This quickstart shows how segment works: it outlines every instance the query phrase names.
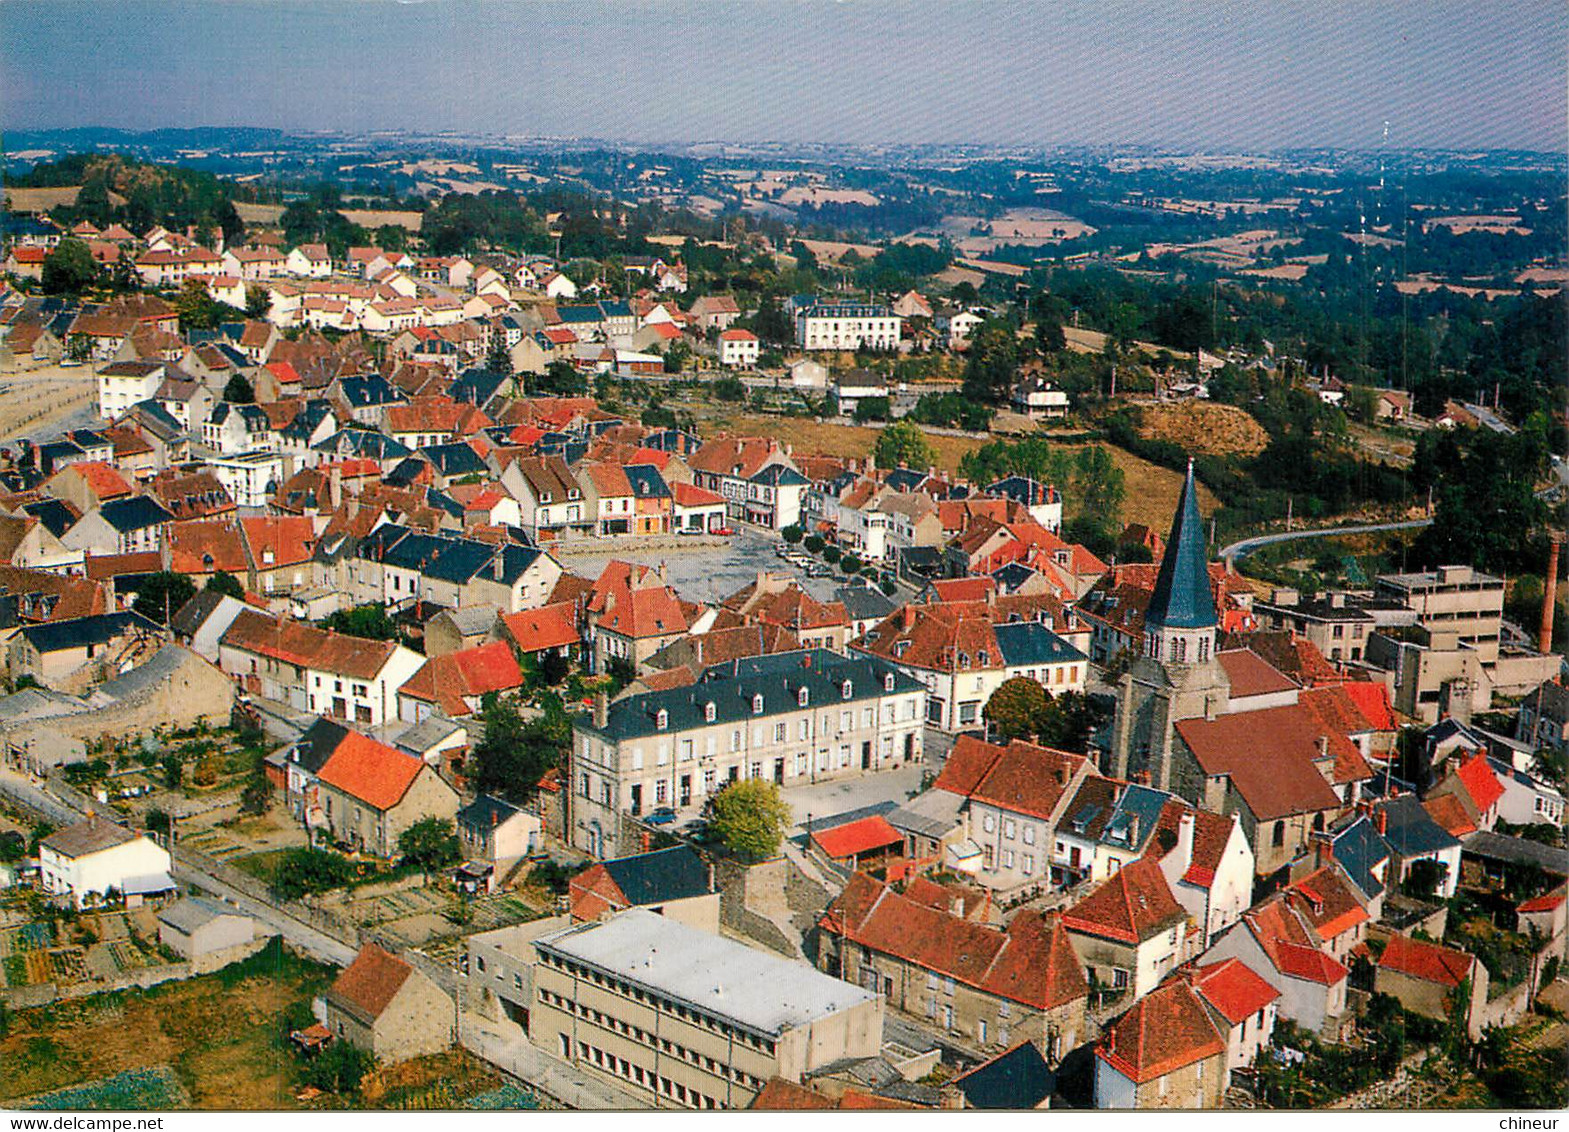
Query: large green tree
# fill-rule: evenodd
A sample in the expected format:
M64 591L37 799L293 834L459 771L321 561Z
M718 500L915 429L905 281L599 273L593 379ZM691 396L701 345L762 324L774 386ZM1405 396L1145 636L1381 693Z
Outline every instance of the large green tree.
M743 859L753 861L765 860L775 855L792 820L791 810L773 781L761 778L752 778L731 783L713 797L711 826L722 845Z
M889 425L881 431L874 449L874 456L878 466L887 469L896 468L902 464L907 467L922 469L933 465L937 458L937 451L916 423L907 419L902 419Z
M473 748L471 776L478 791L520 803L532 797L542 776L553 767L559 765L570 738L570 726L566 725L558 706L539 719L524 720L516 704L491 693L482 702L480 717L483 724L483 735Z
M1037 681L1023 677L1013 677L1003 682L994 692L983 708L982 715L996 735L1004 742L1037 734L1048 705L1048 695Z
M971 337L962 390L967 398L991 404L1006 404L1010 398L1013 386L1018 377L1018 343L1014 327L1005 321L988 319L977 328Z
M52 293L78 293L88 286L97 278L98 268L86 244L74 238L65 238L45 256L42 271L42 283L45 291Z
M418 865L426 874L456 863L461 855L461 850L452 820L428 815L415 822L399 835L397 846L400 855L405 861Z

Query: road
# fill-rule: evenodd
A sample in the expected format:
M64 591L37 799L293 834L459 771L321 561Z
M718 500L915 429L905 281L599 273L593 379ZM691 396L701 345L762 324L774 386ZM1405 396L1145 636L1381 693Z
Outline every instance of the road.
M1265 546L1290 541L1316 537L1366 533L1384 531L1419 529L1431 525L1433 519L1421 519L1401 522L1338 526L1256 536L1235 542L1221 549L1220 556L1230 562L1239 561Z
M646 1097L640 1097L571 1064L548 1054L525 1038L503 1035L477 1014L463 1012L458 1036L461 1044L479 1057L574 1110L585 1111L647 1111L650 1107Z

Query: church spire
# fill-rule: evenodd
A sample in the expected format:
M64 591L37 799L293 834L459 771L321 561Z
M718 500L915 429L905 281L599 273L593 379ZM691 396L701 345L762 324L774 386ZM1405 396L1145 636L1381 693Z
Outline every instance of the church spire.
M1190 458L1182 492L1171 527L1152 597L1145 614L1146 652L1158 660L1207 659L1213 647L1213 634L1217 621L1208 572L1207 552L1202 519L1199 513L1193 466ZM1203 647L1199 647L1197 638L1207 638ZM1162 642L1163 637L1174 638L1169 642Z

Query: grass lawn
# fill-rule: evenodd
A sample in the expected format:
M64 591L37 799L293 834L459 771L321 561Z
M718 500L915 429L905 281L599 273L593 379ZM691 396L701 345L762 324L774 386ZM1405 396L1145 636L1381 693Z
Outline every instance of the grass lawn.
M229 863L235 867L270 884L274 882L278 868L282 865L284 858L290 849L278 849L234 858Z

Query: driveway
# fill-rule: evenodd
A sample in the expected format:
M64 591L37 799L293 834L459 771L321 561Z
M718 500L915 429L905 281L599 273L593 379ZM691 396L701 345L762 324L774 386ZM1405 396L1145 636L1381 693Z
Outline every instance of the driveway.
M889 803L900 806L919 790L925 770L936 774L951 744L950 738L928 728L923 738L923 761L896 769L828 782L787 787L780 792L791 807L794 821L790 833L804 833L808 816L816 827L825 819Z

